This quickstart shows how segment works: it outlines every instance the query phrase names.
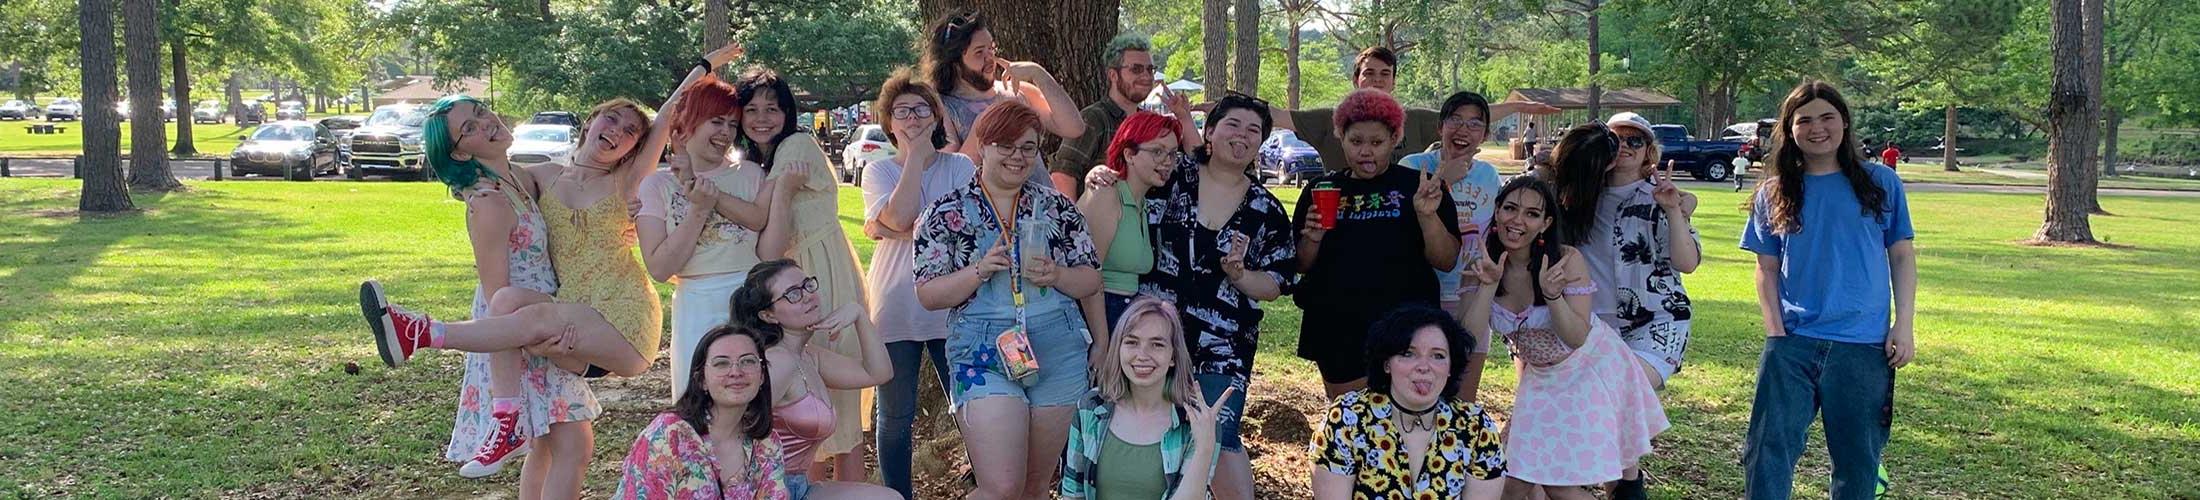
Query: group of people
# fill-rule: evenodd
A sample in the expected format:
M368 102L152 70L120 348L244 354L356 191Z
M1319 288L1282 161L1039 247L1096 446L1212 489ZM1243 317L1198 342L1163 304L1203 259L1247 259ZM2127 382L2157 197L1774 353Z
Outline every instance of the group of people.
M716 73L741 53L733 44L699 58L654 117L629 100L609 100L588 112L580 144L568 162L514 169L503 156L511 134L486 103L451 95L431 106L424 141L428 165L466 207L478 284L470 321L446 321L394 304L380 281L364 282L359 300L384 362L393 367L430 348L468 352L448 457L466 477L489 476L522 455L521 498L577 497L601 412L587 379L643 374L660 354L665 317L652 281L671 283L671 407L640 432L620 468L619 498L909 498L918 380L929 375L946 387L975 481L968 498L1254 498L1254 482L1240 430L1264 313L1261 305L1288 295L1303 312L1297 354L1318 366L1330 402L1311 444L1315 498L1589 498L1596 487L1616 498L1645 498L1640 462L1669 423L1657 393L1682 367L1694 312L1681 280L1705 260L1691 218L1698 203L1661 168L1649 121L1628 112L1564 131L1548 168L1507 180L1476 156L1493 120L1539 106L1454 93L1436 110L1404 108L1390 94L1398 59L1379 47L1354 59L1354 90L1332 109L1288 110L1233 92L1207 103L1204 128L1193 128L1190 101L1169 94L1163 114L1138 109L1152 90L1153 50L1142 37L1120 36L1105 51L1106 98L1080 109L1045 67L1001 57L983 17L957 12L928 27L918 68L885 81L873 108L896 151L862 171L862 235L876 242L868 267L858 262L838 217L836 183L815 136L799 127L791 85L769 69L750 67L729 83ZM1785 498L1810 423L1823 412L1837 498L1869 497L1891 416L1893 372L1914 354L1910 325L1915 278L1906 205L1891 171L1858 157L1846 104L1829 85L1799 85L1783 105L1769 177L1759 190L1741 246L1757 254L1759 295L1768 337L1744 458L1751 498ZM1284 127L1318 147L1329 170L1291 208L1250 175L1262 139ZM1505 425L1476 401L1492 336L1504 339L1520 377ZM881 485L870 484L861 449L865 424L874 432ZM1041 158L1048 135L1063 139L1056 154Z

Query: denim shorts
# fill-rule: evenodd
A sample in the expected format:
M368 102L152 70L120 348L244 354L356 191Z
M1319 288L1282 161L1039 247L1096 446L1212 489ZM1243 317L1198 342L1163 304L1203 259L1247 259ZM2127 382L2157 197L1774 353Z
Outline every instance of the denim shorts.
M1218 397L1230 387L1237 386L1237 391L1233 394L1223 411L1218 414L1216 433L1217 443L1222 451L1235 452L1244 451L1240 433L1240 426L1247 398L1247 387L1237 385L1235 376L1217 373L1197 373L1194 378L1209 405L1215 404L1214 398Z
M951 336L946 343L951 377L949 390L952 402L957 409L971 401L989 397L1015 397L1034 407L1069 406L1078 404L1090 385L1087 373L1089 369L1087 332L1080 317L1065 310L1031 316L1026 320L1027 334L1040 367L1038 371L1019 380L1009 378L1002 368L996 340L999 335L1016 324L1016 320L984 320L958 315L950 320Z

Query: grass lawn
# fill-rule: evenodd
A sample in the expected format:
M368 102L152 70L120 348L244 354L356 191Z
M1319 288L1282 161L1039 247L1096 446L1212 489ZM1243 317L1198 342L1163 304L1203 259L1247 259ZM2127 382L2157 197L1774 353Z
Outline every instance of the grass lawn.
M398 371L380 367L353 302L359 279L383 278L403 301L449 316L464 311L474 285L459 204L428 183L190 183L192 192L138 196L139 214L88 218L75 215L76 182L9 178L0 184L0 341L0 492L0 496L354 497L417 498L510 493L515 473L484 481L460 480L438 456L449 434L459 356L429 355ZM2095 234L2127 249L2042 248L2017 245L2039 225L2039 196L1920 192L1912 197L1920 247L1919 362L1902 372L1889 464L1899 498L2195 498L2200 465L2200 292L2200 199L2108 197L2102 205L2121 216L2093 218ZM1674 424L1648 465L1656 498L1733 498L1740 494L1739 450L1746 427L1761 336L1750 278L1752 258L1733 246L1741 219L1739 194L1710 188L1698 216L1708 263L1687 281L1699 314L1688 364L1664 395ZM665 403L661 377L655 383L607 380L596 386L607 404L588 481L591 496L606 496L616 481L615 465L640 426ZM1299 317L1287 301L1273 305L1262 336L1256 402L1320 394L1311 366L1291 356ZM1263 431L1251 436L1262 483L1276 498L1304 498L1304 447ZM1500 359L1485 378L1484 400L1502 413L1510 408L1511 366ZM1803 498L1823 498L1826 457L1812 450L1797 487ZM843 222L853 229L861 210L856 190L843 187Z
M1908 182L2018 186L2047 186L2046 171L2009 169L2020 175L2014 176L1978 171L1982 168L1996 168L1992 167L1970 167L1958 172L1946 172L1939 163L1903 163L1898 171L1903 179ZM2100 187L2107 188L2140 189L2182 191L2200 191L2200 180L2193 180L2132 175L2101 178Z
M32 135L25 127L32 124L48 124L42 120L0 121L0 156L29 156L68 157L82 153L82 121L51 122L57 126L66 127L66 131L58 134ZM193 124L194 145L201 155L225 156L248 136L253 127L243 127L232 122L217 124ZM120 124L122 150L127 155L131 142L130 131L135 122L124 121ZM176 141L176 123L169 121L167 136L171 149ZM308 114L307 120L315 120L340 114Z

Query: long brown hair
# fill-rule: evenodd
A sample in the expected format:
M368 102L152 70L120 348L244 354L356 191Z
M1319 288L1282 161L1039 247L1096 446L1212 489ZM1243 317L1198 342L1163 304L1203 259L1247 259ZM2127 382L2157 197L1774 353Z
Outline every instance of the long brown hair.
M1605 190L1605 180L1610 167L1616 157L1619 141L1606 124L1592 123L1574 127L1566 132L1556 146L1551 158L1551 169L1538 169L1558 195L1557 205L1563 205L1564 210L1551 212L1562 215L1555 218L1554 227L1560 229L1556 233L1564 244L1575 244L1585 241L1593 228L1599 199ZM1502 198L1495 198L1493 202L1501 203Z
M1843 137L1836 153L1840 173L1847 179L1859 203L1867 214L1884 215L1886 192L1872 180L1870 172L1864 167L1854 131L1854 122L1849 106L1836 88L1822 81L1806 80L1794 88L1784 100L1772 136L1774 147L1769 154L1769 162L1775 169L1776 174L1759 182L1758 193L1769 213L1766 217L1776 234L1794 234L1802 229L1801 214L1804 202L1805 157L1794 141L1793 125L1798 109L1814 100L1824 100L1835 108L1843 122Z
M708 349L718 341L734 337L748 338L754 343L759 358L763 363L756 396L746 406L740 424L741 433L751 439L762 439L769 436L772 422L770 398L769 363L759 332L728 324L713 328L697 343L696 350L689 367L689 383L675 401L674 412L701 435L708 436L715 402L705 386L705 370Z

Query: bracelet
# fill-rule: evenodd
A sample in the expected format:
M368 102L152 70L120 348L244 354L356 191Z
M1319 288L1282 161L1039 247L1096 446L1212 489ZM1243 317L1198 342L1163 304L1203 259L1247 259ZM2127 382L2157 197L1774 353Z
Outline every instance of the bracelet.
M711 73L715 71L717 65L713 63L706 58L698 57L690 68L698 68L707 73Z
M1563 292L1561 295L1553 297L1541 297L1546 302L1555 302L1563 299L1564 296Z

